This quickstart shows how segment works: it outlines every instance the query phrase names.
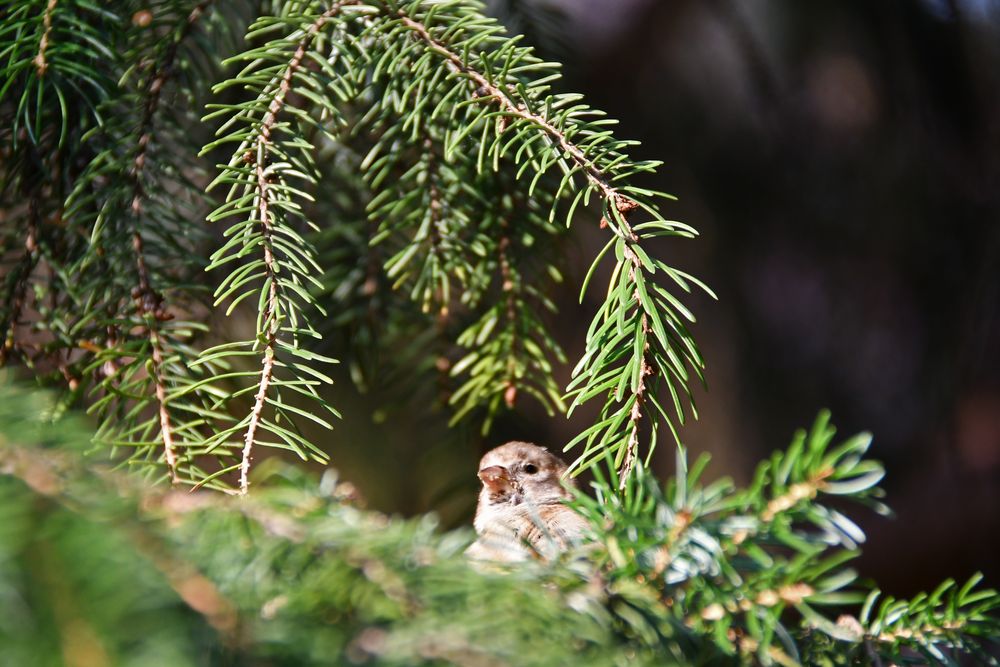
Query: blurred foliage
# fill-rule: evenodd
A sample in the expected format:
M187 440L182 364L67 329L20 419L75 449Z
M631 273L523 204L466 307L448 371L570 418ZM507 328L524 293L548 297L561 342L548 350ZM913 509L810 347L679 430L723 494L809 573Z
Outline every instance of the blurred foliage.
M11 664L406 664L875 664L925 659L952 665L963 652L988 663L1000 626L1000 596L971 580L959 588L952 581L912 600L881 599L876 590L866 596L847 563L865 537L849 519L827 507L826 498L839 497L881 507L877 500L882 469L864 456L871 438L862 435L837 443L825 415L759 468L755 484L740 490L724 479L704 486L699 480L707 460L663 486L641 470L619 496L617 479L595 481L596 499L580 494L573 504L594 526L590 542L557 560L511 566L469 564L461 553L473 537L468 529L441 534L431 516L406 521L356 507L353 488L328 470L320 481L273 459L254 471L259 490L247 499L153 487L88 455L88 427L74 417L53 420L51 400L5 382L0 390L0 546L0 587L7 612L0 624L0 658Z

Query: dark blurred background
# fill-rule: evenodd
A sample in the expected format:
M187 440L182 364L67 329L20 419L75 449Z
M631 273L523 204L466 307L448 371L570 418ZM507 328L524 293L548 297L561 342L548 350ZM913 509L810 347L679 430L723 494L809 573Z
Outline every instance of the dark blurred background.
M700 321L693 331L706 356L709 390L697 392L701 420L681 430L690 450L714 455L709 474L747 481L755 464L828 406L843 435L869 429L875 436L873 454L888 465L887 501L898 514L892 521L855 507L852 513L870 536L859 568L893 594L905 594L983 569L993 587L1000 584L1000 103L1000 2L988 0L811 0L563 0L547 4L562 11L555 34L526 26L543 52L567 63L565 89L579 92L621 121L619 136L642 141L634 156L665 161L652 185L680 197L666 212L700 230L701 238L660 246L660 256L705 280L718 293L718 303L702 296L689 301ZM409 514L435 509L448 526L470 522L477 487L476 460L486 450L512 437L559 447L577 433L588 417L550 419L526 403L483 439L470 430L447 434L443 419L430 412L415 420L394 419L378 412L360 418L347 395L336 398L347 417L331 437L334 465L358 484L372 507ZM555 327L574 362L602 288L596 288L590 302L576 306L576 287L604 235L594 221L578 220L568 250L571 264ZM655 464L664 476L672 471L673 454L664 443Z

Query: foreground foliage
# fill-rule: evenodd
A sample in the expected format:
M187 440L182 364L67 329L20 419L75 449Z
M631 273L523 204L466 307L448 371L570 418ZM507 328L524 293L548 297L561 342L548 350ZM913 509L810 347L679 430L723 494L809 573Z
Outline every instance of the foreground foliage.
M0 583L6 614L0 626L0 659L6 664L43 664L71 654L87 654L98 664L595 664L873 664L917 658L949 664L962 651L986 662L1000 630L1000 598L973 579L961 586L949 581L930 594L903 601L864 592L847 566L864 534L848 519L826 505L833 496L875 505L882 468L864 456L870 438L859 436L837 443L824 417L760 467L751 487L735 490L726 480L703 486L696 470L665 487L643 473L618 497L616 483L596 482L597 500L582 496L575 504L596 527L591 543L557 563L472 568L461 555L473 535L468 531L440 534L431 518L403 521L355 507L351 490L329 471L319 483L285 466L267 465L257 472L263 490L245 499L148 487L135 478L85 458L90 439L80 422L48 420L52 404L45 399L5 385L0 392L0 546Z

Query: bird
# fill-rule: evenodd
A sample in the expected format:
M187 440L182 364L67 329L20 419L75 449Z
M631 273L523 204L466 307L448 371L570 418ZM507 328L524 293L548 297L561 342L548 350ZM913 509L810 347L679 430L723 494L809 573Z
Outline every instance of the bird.
M478 476L482 483L474 523L478 538L465 552L468 558L479 561L518 562L533 559L550 560L583 540L588 529L588 521L562 502L573 496L568 489L575 487L571 479L563 479L568 467L561 459L543 447L523 441L512 441L493 449L485 454L480 461Z

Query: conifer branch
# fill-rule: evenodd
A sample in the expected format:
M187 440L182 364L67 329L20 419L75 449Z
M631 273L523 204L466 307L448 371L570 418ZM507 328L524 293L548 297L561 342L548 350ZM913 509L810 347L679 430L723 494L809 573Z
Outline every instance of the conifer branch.
M216 585L187 561L174 555L161 538L150 529L148 520L130 519L124 524L117 522L140 553L154 565L185 604L204 617L210 626L230 641L237 628L237 619L233 603L222 593ZM6 444L0 450L0 475L8 475L19 479L35 493L70 510L78 509L73 487L81 475L79 460L62 451L42 450ZM157 491L138 488L127 479L100 467L87 470L121 498L128 498L147 511L169 504L171 498L180 494L163 494ZM191 495L184 493L182 497L189 500Z
M16 348L16 331L25 301L30 277L39 259L38 232L40 221L40 201L37 189L29 196L28 211L23 254L11 274L7 278L11 281L3 302L3 317L0 323L0 367L6 364L9 353Z
M630 392L624 395L620 387L613 396L626 411L627 428L625 434L615 447L619 451L616 461L617 473L622 482L632 473L639 446L640 423L646 418L647 377L653 374L658 366L650 348L650 338L655 338L664 349L657 355L671 358L671 362L679 366L660 314L651 310L652 304L646 292L646 274L651 275L657 268L639 246L644 235L637 234L627 218L642 205L612 185L612 178L562 129L542 114L532 110L527 101L519 102L509 83L500 83L471 64L468 52L465 57L431 34L426 24L399 10L400 21L432 51L442 57L447 68L454 73L469 80L475 89L474 99L497 105L500 111L497 134L499 138L513 122L524 122L540 130L551 142L554 160L567 156L575 165L567 174L566 179L577 169L582 171L591 187L599 193L606 206L601 228L609 227L621 241L619 261L624 260L626 267L618 267L615 271L624 271L632 286L630 304L620 301L618 307L623 313L634 309L633 314L617 316L628 318L635 341L627 368L633 368ZM693 351L689 359L696 370L700 361ZM684 384L687 375L681 368L674 373ZM576 462L582 466L592 450L588 449ZM587 386L576 393L593 395ZM615 416L610 416L605 423L616 423ZM665 378L668 388L674 393L670 380ZM679 418L684 419L675 397ZM608 157L609 164L620 162Z
M518 391L514 370L519 343L517 304L515 292L517 287L512 272L509 255L510 237L506 229L507 225L506 220L501 220L500 224L502 232L497 244L498 260L500 276L500 288L505 304L504 310L506 318L511 329L511 339L507 362L507 377L505 382L504 401L507 407L512 409L515 405Z
M589 180L601 192L604 199L622 209L630 210L628 200L618 193L598 167L588 158L582 150L567 138L565 134L552 124L543 116L514 101L507 91L491 82L489 78L469 65L456 53L430 35L426 26L399 10L400 21L416 34L435 51L444 57L448 68L454 72L464 76L476 84L478 96L487 101L492 97L505 113L529 122L540 128L554 140L560 149L570 155L577 164L582 167Z
M140 319L144 322L151 349L151 364L150 373L153 382L165 458L172 483L178 483L177 457L171 414L167 404L167 386L163 371L164 353L159 322L170 317L162 295L153 285L144 252L144 243L139 225L146 193L143 184L143 176L147 160L147 153L153 137L155 119L161 102L163 90L171 74L180 45L190 33L198 20L213 0L202 0L190 12L164 53L162 59L152 67L146 87L144 111L138 130L138 148L130 174L133 190L130 208L133 219L132 241L139 284L132 294Z
M270 213L271 187L267 170L271 134L292 87L292 80L301 66L309 45L327 22L341 11L342 6L357 4L353 0L344 0L334 4L307 28L285 68L275 93L262 120L253 146L247 152L254 164L257 193L257 217L261 227L265 281L268 285L265 308L262 317L266 331L263 347L263 365L256 395L244 436L239 481L240 493L245 495L249 488L249 474L254 446L274 374L277 337L280 327L280 304L278 292L278 270L274 254Z
M142 211L142 200L145 194L142 181L146 162L146 154L152 137L154 120L162 98L163 88L172 71L178 48L212 0L204 0L193 9L161 60L152 70L146 90L146 106L138 129L139 141L132 173L133 190L131 211L136 222L132 231L132 247L135 252L135 262L139 280L138 290L133 293L140 319L144 321L152 355L152 366L150 370L156 395L157 409L160 421L160 436L171 482L177 484L177 454L174 444L174 431L167 402L167 388L163 373L163 350L158 323L161 318L167 317L162 295L153 287L143 250L142 234L137 223Z

